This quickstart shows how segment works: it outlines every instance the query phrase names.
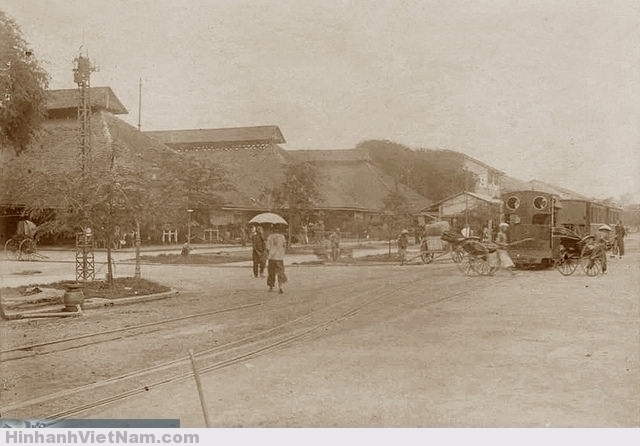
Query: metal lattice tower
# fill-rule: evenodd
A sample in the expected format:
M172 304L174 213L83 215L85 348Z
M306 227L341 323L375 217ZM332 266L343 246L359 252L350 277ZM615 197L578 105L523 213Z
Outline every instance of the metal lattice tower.
M91 65L88 55L79 54L74 60L74 81L78 86L79 93L78 108L78 139L80 151L82 180L84 185L91 152L91 111L90 88L90 74L97 70ZM95 279L95 261L93 236L85 215L83 225L83 232L76 235L76 280L84 282Z
M91 111L90 88L90 75L96 69L91 64L88 56L84 56L80 54L74 60L75 65L74 70L74 81L78 86L79 94L78 111L79 135L79 143L81 154L82 171L84 175L91 148Z

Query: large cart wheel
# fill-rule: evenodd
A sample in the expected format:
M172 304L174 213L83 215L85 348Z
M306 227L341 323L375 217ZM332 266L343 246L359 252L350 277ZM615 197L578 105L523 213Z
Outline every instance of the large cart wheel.
M26 238L20 242L18 252L19 260L33 260L36 254L36 242L30 238Z
M12 239L7 240L4 247L5 258L11 260L15 260L19 258L19 245L17 241L15 239L11 238Z
M454 262L457 263L461 263L461 262L465 256L465 252L463 248L459 246L457 247L452 247L451 253L451 257Z

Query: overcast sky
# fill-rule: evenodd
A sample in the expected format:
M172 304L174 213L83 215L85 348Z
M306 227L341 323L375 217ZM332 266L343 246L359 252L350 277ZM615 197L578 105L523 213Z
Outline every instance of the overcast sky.
M351 148L364 139L388 139L414 147L445 148L460 151L525 180L536 178L602 198L629 192L640 202L640 3L636 0L552 0L526 1L390 0L386 1L294 0L125 1L117 0L3 0L1 7L21 25L23 34L52 76L51 88L73 88L72 61L83 42L100 71L92 76L92 86L110 86L130 112L122 118L136 126L138 118L138 78L143 77L142 130L227 127L278 124L287 140L286 149Z

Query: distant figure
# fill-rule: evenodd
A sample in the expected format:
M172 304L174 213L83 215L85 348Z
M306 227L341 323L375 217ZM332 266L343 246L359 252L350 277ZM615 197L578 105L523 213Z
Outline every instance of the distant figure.
M260 227L256 228L252 226L251 233L252 248L253 270L253 274L255 278L259 277L264 277L264 272L266 260L266 247L262 228Z
M620 219L615 229L616 235L616 241L618 248L618 253L620 260L623 256L624 254L624 238L626 235L626 231L622 221Z
M481 241L484 242L491 242L491 237L490 232L487 226L483 226L481 237Z
M315 232L316 242L319 243L323 241L324 239L324 223L321 219L314 227Z
M331 259L334 263L339 259L340 251L340 229L336 228L334 232L330 235L331 253Z
M611 242L611 228L607 225L602 225L598 230L596 237L597 248L596 248L594 256L601 258L602 268L602 274L606 273L607 269L607 260L606 251Z
M308 224L307 226L306 224L302 226L302 241L305 245L309 243L308 234Z
M496 237L495 243L498 247L496 251L498 255L499 262L499 266L509 271L511 274L515 274L514 268L516 267L507 251L508 241L506 232L509 227L507 223L503 222L499 224L499 231Z
M274 228L268 237L266 243L266 247L268 254L268 273L267 284L271 292L276 283L276 277L278 284L280 293L283 293L283 286L288 280L285 274L284 263L284 258L286 247L286 241L281 228L274 226Z
M409 232L407 229L403 229L399 237L398 242L398 251L402 266L405 262L406 258L406 254L408 247L408 236Z

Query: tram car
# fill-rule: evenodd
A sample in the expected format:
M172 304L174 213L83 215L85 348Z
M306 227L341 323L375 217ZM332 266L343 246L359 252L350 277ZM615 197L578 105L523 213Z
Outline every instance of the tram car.
M517 267L522 267L538 265L545 266L551 266L555 258L559 257L559 240L552 236L552 229L556 223L557 215L561 204L555 196L546 192L531 190L524 190L508 193L503 196L504 205L503 209L505 221L509 224L508 235L509 242L514 244L509 248L509 252Z
M509 225L508 236L511 243L527 239L534 239L510 246L509 251L515 264L520 267L533 265L550 266L559 258L561 238L553 237L553 228L566 228L580 237L595 235L600 227L605 224L612 226L619 222L622 210L615 206L589 200L571 199L560 199L555 195L545 192L533 190L524 190L503 194L504 214L505 220Z
M561 208L557 214L556 226L563 227L572 231L581 236L591 235L595 235L600 227L605 224L612 227L620 222L622 209L614 206L592 201L573 199L565 199L561 201Z

